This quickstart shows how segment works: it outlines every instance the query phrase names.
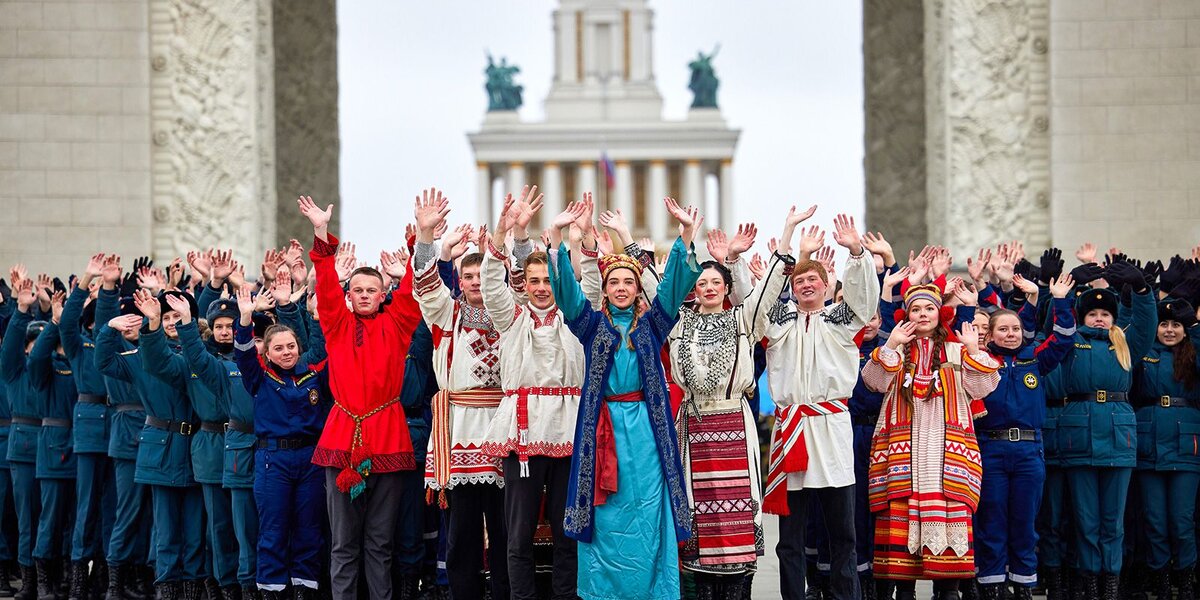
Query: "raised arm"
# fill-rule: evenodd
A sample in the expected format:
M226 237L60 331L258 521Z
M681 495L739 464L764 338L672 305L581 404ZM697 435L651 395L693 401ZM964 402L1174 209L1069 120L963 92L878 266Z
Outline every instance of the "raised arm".
M1076 324L1071 301L1068 297L1073 288L1073 283L1069 274L1051 281L1050 290L1052 295L1053 327L1051 334L1035 349L1035 355L1038 361L1039 371L1042 375L1047 375L1059 365L1073 349Z
M236 362L242 375L243 386L252 396L256 394L263 378L263 370L255 344L252 324L253 320L254 302L248 289L242 289L235 291L239 310L239 319L235 328L234 350Z
M121 332L123 328L128 327L134 329L140 328L141 318L135 315L127 315L122 317L118 316L97 325L98 329L94 358L97 369L104 375L122 381L132 383L134 379L134 371L129 363L129 359L123 353L125 349Z
M16 382L26 369L25 350L25 337L28 324L33 321L32 306L36 300L33 288L33 281L27 278L15 283L13 290L16 296L17 308L7 327L2 346L0 346L0 375L6 383L11 384Z
M52 354L60 342L59 326L51 320L38 336L26 360L29 380L34 389L43 390L47 388L53 374L52 361Z
M167 340L161 324L161 310L159 300L145 290L138 290L133 297L138 308L147 319L147 323L141 330L139 350L143 367L147 373L173 385L184 386L190 374L183 357L175 354L168 346Z
M696 230L704 221L695 207L683 208L673 199L667 197L664 201L668 211L679 222L680 236L672 246L662 278L658 286L655 300L672 320L677 318L679 308L699 277L700 271L692 243Z
M845 304L853 313L855 317L850 327L856 330L863 328L875 313L877 299L880 295L880 283L875 271L874 262L870 254L866 253L853 219L846 215L839 215L835 220L834 241L849 251L849 255L843 277L843 295Z
M102 270L105 259L105 255L101 253L91 257L82 275L77 282L63 306L62 314L60 322L60 336L64 353L73 364L83 348L83 340L81 326L83 310L89 295L89 289L93 280L101 275Z
M769 312L787 284L794 265L794 259L789 255L783 255L776 253L772 257L765 277L754 286L742 305L741 314L744 329L749 332L750 340L760 340L765 336L769 321Z
M184 366L198 377L201 383L216 395L221 396L228 392L229 384L228 374L223 362L208 352L200 336L198 328L190 309L189 303L184 299L175 295L166 295L166 300L171 308L179 313L181 317L176 329L183 350Z

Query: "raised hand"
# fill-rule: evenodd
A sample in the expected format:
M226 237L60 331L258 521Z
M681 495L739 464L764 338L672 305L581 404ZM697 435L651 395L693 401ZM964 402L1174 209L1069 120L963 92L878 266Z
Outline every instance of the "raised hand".
M1064 265L1062 258L1062 252L1060 249L1051 247L1044 251L1040 259L1040 263L1039 278L1043 283L1047 283L1061 275Z
M604 227L612 230L617 233L619 239L623 246L633 243L633 238L625 218L620 210L606 210L599 217L599 223Z
M909 264L909 270L908 281L913 285L922 284L929 281L930 269L930 260L918 256Z
M232 263L234 267L228 279L229 283L236 288L245 287L246 283L244 268L245 267L234 261Z
M280 251L273 249L268 249L265 253L264 258L260 267L260 271L263 281L268 282L273 281L280 265L284 264L284 256Z
M528 227L537 213L543 207L543 194L538 193L538 186L524 186L521 194L522 198L515 207L515 212L511 215L512 221L511 228L519 238L524 239L528 237Z
M884 260L885 267L895 264L895 260L894 251L891 245L880 232L864 232L862 239L863 246L871 253L881 256Z
M1092 242L1085 242L1076 250L1075 255L1078 260L1083 264L1096 262L1097 247Z
M586 213L587 208L584 202L570 202L566 209L554 217L551 223L551 227L560 230L571 225L577 221L580 217Z
M953 259L948 249L939 246L936 249L930 262L930 267L932 278L936 279L948 273L953 265Z
M211 253L211 279L213 287L219 287L231 276L236 267L236 263L233 258L231 249L227 250L216 250Z
M137 282L138 286L144 289L149 290L152 294L156 294L164 288L164 279L160 270L149 267L142 267L137 274Z
M200 251L188 251L186 255L186 259L189 265L196 274L203 279L209 279L213 270L211 257L214 251L211 247L208 252Z
M978 302L978 295L977 290L961 278L955 277L954 282L953 296L964 306L977 306Z
M51 311L51 319L54 324L60 324L63 307L65 301L66 295L63 291L55 291L51 297L50 303Z
M607 230L595 233L595 235L601 255L606 255L613 254L615 250L613 242Z
M50 276L46 274L38 274L36 282L36 288L37 298L44 310L49 308L53 286L53 282Z
M917 327L915 323L905 320L896 324L888 338L886 345L891 349L895 350L913 341L916 337L916 331Z
M168 289L177 289L184 279L184 275L185 275L182 258L176 257L169 265L167 271Z
M274 297L270 294L268 289L262 289L254 298L254 310L257 312L262 312L271 310L275 308L275 304Z
M889 293L912 273L911 267L905 266L885 275L881 285L881 290L885 293Z
M582 212L576 217L575 225L583 232L591 231L593 215L595 208L591 191L583 193L583 199L581 203L581 208Z
M785 225L790 226L794 228L809 219L815 214L818 205L813 205L803 211L798 211L795 206L791 207L785 221Z
M10 284L15 288L17 284L28 277L27 268L22 264L19 263L14 265L10 269L9 276Z
M255 304L251 292L248 288L238 288L235 293L239 310L241 316L240 321L242 325L251 325L252 319Z
M666 197L664 203L669 214L679 223L680 233L681 237L688 233L689 235L684 238L685 243L689 243L694 238L694 234L698 213L694 208L686 209L680 206L674 198Z
M835 242L848 250L852 256L858 256L863 252L863 247L860 235L856 228L853 217L843 214L836 216L834 223L835 227L834 238Z
M656 244L651 238L647 237L643 237L638 241L638 245L644 252L653 253L656 251Z
M276 306L284 306L290 303L292 290L291 280L286 266L281 266L276 274L270 289L271 296Z
M463 224L453 230L442 240L440 252L440 259L444 261L452 261L466 254L474 229L470 224Z
M1033 299L1035 300L1039 293L1039 289L1036 282L1030 280L1021 275L1015 275L1012 282L1015 288L1016 288L1025 294L1027 299Z
M344 282L349 279L350 275L356 267L357 262L354 255L348 254L335 258L335 269L339 282Z
M122 334L128 334L140 328L143 320L141 316L129 314L130 315L120 315L109 320L106 325Z
M706 246L709 253L716 262L723 263L726 261L729 250L729 244L725 233L720 229L713 229L707 232Z
M285 263L290 264L298 259L300 259L303 254L304 248L297 239L290 239L287 247L283 252L283 258Z
M958 333L959 340L964 347L968 354L975 354L979 352L979 342L978 331L974 324L969 321L964 321Z
M407 261L407 252L398 251L391 253L383 250L380 254L380 264L384 273L397 280L403 278Z
M27 278L23 278L13 288L16 294L18 310L23 313L27 313L32 305L36 302L36 294L34 290L34 280Z
M760 254L755 253L749 262L748 267L752 275L756 281L762 281L766 276L767 265Z
M967 268L969 276L978 286L984 284L984 273L992 258L992 252L990 248L981 248L977 256L974 260L970 257L967 258Z
M739 225L737 232L728 244L728 254L725 260L731 262L736 261L741 255L749 250L754 244L757 234L757 229L756 225L752 223Z
M1058 278L1051 280L1049 288L1051 295L1055 298L1066 298L1075 287L1075 282L1070 273L1069 273Z
M421 196L417 197L414 204L415 223L418 231L418 241L431 244L434 240L434 233L439 223L445 220L450 211L448 198L444 197L440 191L435 188L430 188L423 191Z
M802 231L799 243L799 251L801 259L807 258L813 253L823 247L825 243L824 239L825 233L819 226L813 225L806 230Z
M333 212L333 204L329 204L324 210L320 209L310 197L306 196L300 196L297 200L298 206L302 215L306 217L314 228L314 237L323 240L327 240L326 234Z
M105 259L105 253L99 253L90 257L88 262L84 270L83 276L78 284L81 289L85 289L89 287L90 282L97 277L101 276Z
M778 240L775 238L769 238L767 246L769 253L774 254L778 251Z
M151 321L152 328L157 327L157 323L161 318L161 305L156 295L147 289L140 289L134 292L133 299L134 303L137 308L145 317Z
M102 284L105 289L110 290L115 289L119 284L121 278L122 270L120 262L120 256L115 254L106 256L102 265L100 275Z
M816 251L812 258L816 262L822 265L827 274L831 276L829 280L831 282L836 280L835 272L834 251L832 247L824 246Z
M176 294L166 294L164 298L170 308L180 314L180 323L186 324L191 322L192 316L189 302L184 298Z

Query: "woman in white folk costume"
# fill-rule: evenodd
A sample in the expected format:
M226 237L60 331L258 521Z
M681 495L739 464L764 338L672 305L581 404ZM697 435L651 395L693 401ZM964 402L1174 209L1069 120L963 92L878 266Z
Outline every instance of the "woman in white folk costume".
M853 505L855 479L852 424L847 404L857 382L859 354L855 338L876 312L880 285L871 254L866 252L852 219L842 214L835 219L834 241L849 251L843 278L843 302L826 305L826 294L832 283L826 267L809 257L824 245L824 232L817 227L808 228L799 243L799 256L791 275L791 300L773 305L767 330L767 367L771 392L777 406L762 510L780 516L780 540L776 548L780 563L782 596L788 600L805 598L805 535L810 499L820 501L831 552L830 591L837 600L855 600L859 595ZM787 217L783 245L787 247L792 230L815 212L815 206L802 213L792 210Z
M956 339L947 325L954 319L953 310L943 310L943 290L939 284L912 285L906 280L903 285L904 317L892 331L886 344L877 348L861 371L867 388L886 393L873 444L869 478L871 508L877 515L875 539L874 572L876 579L896 580L896 600L913 600L917 579L933 579L936 600L959 598L959 581L974 577L973 516L979 500L982 466L972 420L986 414L982 400L999 385L998 362L979 347L979 335L972 323L964 323Z
M680 319L668 339L672 375L685 394L676 421L685 486L692 511L693 536L681 549L682 568L695 573L698 600L741 600L748 597L757 557L763 554L761 471L756 423L747 400L753 393L755 385L753 350L767 330L769 308L774 305L787 282L793 263L786 240L772 259L766 275L740 305L726 308L736 281L750 283L750 271L742 254L752 246L757 232L754 225L743 225L726 245L720 232L711 232L709 248L715 259L701 264L702 272L693 290L695 303L680 309Z
M536 186L523 190L520 202L508 196L482 262L483 302L500 337L500 369L504 395L487 432L482 452L503 460L505 487L505 511L508 539L508 565L512 600L533 600L538 597L535 586L534 537L543 505L554 539L552 600L570 600L576 597L577 543L563 534L563 522L584 359L583 348L564 323L551 290L546 252L534 252L526 227L542 205ZM512 289L506 281L508 255L505 240L511 230L513 238Z
M483 305L480 274L482 254L464 255L459 268L460 299L455 299L438 274L438 260L453 260L453 248L461 246L470 229L461 227L446 235L440 248L434 245L435 230L443 224L449 212L448 201L435 190L416 202L417 238L413 253L414 293L433 338L433 368L440 390L432 400L432 423L426 465L426 486L448 512L446 563L451 595L460 598L483 598L484 592L482 581L485 515L487 532L487 552L492 597L506 599L509 595L503 485L500 460L482 452L486 434L502 398L500 337Z

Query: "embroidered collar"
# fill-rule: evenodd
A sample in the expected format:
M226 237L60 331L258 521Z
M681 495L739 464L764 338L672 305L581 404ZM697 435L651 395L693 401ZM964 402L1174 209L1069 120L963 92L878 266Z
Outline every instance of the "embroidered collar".
M550 326L555 323L558 313L558 307L555 304L548 309L541 311L529 305L530 316L535 329L545 326ZM539 315L540 311L544 314Z

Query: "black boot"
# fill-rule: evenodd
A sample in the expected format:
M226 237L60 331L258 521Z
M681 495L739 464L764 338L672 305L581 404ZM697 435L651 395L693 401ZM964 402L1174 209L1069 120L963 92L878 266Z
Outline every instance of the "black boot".
M202 600L206 598L208 600L224 600L222 597L222 590L215 578L209 577L202 580L203 585Z
M107 563L99 560L93 560L87 583L88 595L89 600L105 600L107 577Z
M893 600L896 587L894 581L883 579L875 579L875 600Z
M293 585L293 596L294 600L315 600L317 590L301 585Z
M155 584L155 589L158 600L180 600L180 582L165 582L161 583Z
M1042 583L1044 586L1047 600L1066 600L1065 590L1063 584L1063 573L1061 569L1057 568L1047 568Z
M895 600L916 600L915 591L915 585L911 588L906 585L900 584L895 584ZM903 582L907 584L911 582Z
M1100 597L1103 600L1118 600L1120 592L1120 576L1117 574L1106 574L1101 575L1103 590L1102 588Z
M1001 600L1001 589L1004 585L1000 583L991 583L989 584L981 584L978 586L979 600Z
M261 594L256 585L250 584L252 585L245 585L241 586L241 591L240 591L242 600L262 600Z
M44 560L36 560L36 580L37 600L58 600L57 590L51 575L52 571L51 561L42 559Z
M157 578L154 565L140 565L130 569L130 578L126 588L131 594L135 600L155 600L157 587L155 582ZM179 593L177 588L176 595Z
M819 583L820 579L820 575L816 563L806 560L805 583L806 591L805 600L824 600Z
M959 580L958 590L961 595L952 597L961 597L962 600L977 600L981 597L980 594L981 591L977 581L973 577L968 579ZM937 584L935 581L935 591L937 588ZM937 597L936 592L934 597Z
M1095 600L1099 598L1099 586L1098 575L1089 573L1080 572L1076 581L1076 585L1073 591L1073 600Z
M11 584L12 571L8 561L0 562L0 598L13 598L17 590Z
M89 573L87 563L83 561L72 561L70 565L68 596L69 600L87 600L87 586Z
M124 591L125 576L126 570L124 566L120 565L112 565L107 567L107 581L106 600L127 600Z
M36 568L33 566L19 565L22 583L22 587L14 597L17 600L36 600Z
M1033 594L1033 589L1032 587L1019 584L1013 584L1013 600L1032 600Z
M860 591L861 600L876 600L875 589L875 583L872 571L868 570L858 572Z
M1183 569L1174 571L1175 584L1177 589L1177 600L1195 600L1194 581L1194 571L1191 569Z

